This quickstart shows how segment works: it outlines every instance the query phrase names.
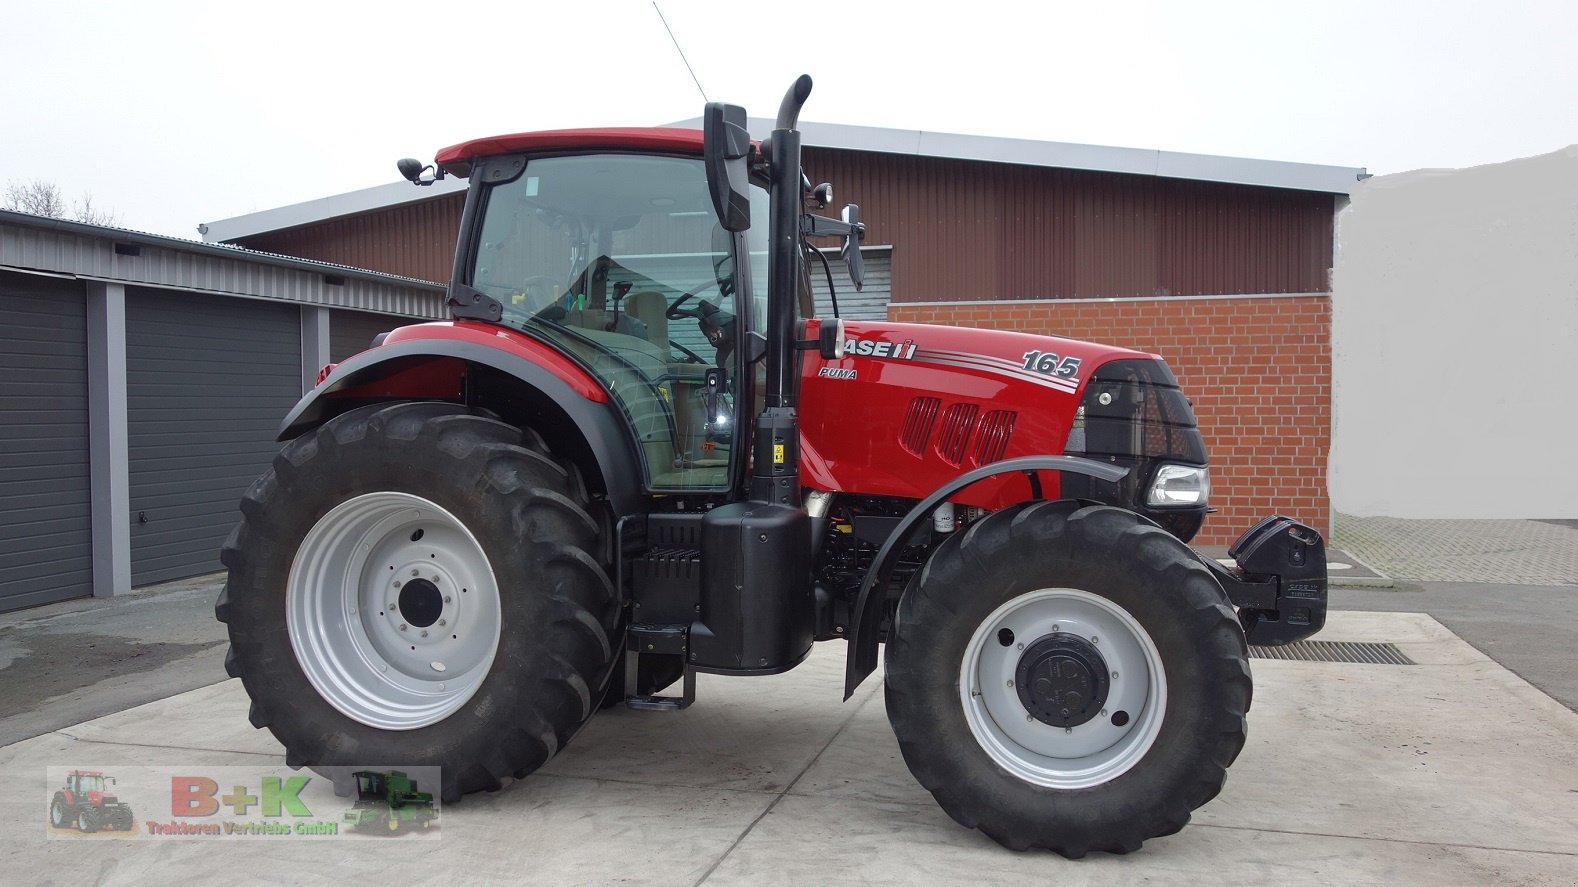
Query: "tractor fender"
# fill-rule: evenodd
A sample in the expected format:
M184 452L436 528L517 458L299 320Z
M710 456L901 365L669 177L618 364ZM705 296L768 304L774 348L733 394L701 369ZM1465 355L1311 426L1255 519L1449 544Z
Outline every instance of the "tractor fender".
M453 338L425 337L407 339L378 346L339 363L321 383L298 402L282 423L276 440L287 441L313 429L340 413L374 400L455 400L461 396L459 373L424 375L423 368L458 361L499 370L541 395L581 435L602 479L611 505L619 515L638 511L642 487L638 458L627 426L614 403L595 379L574 365L550 368L524 354L480 342Z
M903 544L920 522L930 519L932 513L941 503L968 486L984 479L1010 473L1025 473L1033 478L1036 471L1051 471L1075 473L1114 483L1128 474L1128 469L1082 457L1060 455L1020 457L993 463L957 476L930 494L907 513L882 545L863 579L852 614L846 663L845 701L877 666L879 632L886 589Z

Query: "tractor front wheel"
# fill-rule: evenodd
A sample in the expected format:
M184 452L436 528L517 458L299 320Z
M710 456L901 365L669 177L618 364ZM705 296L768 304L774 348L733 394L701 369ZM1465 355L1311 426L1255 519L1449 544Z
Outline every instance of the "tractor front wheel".
M289 443L242 501L243 519L222 553L230 575L215 612L229 627L232 649L226 665L251 695L253 725L269 728L285 748L287 764L312 767L342 782L355 767L395 764L440 767L444 801L525 775L549 760L591 716L612 668L619 607L609 576L606 521L598 519L574 466L556 459L537 434L445 403L404 403L356 409Z
M1130 852L1152 837L1172 834L1221 789L1227 768L1244 744L1251 687L1244 637L1223 591L1182 542L1143 518L1122 509L1044 501L993 513L941 546L902 597L888 642L886 694L889 715L908 766L950 816L1013 849L1045 848L1076 858L1091 850Z

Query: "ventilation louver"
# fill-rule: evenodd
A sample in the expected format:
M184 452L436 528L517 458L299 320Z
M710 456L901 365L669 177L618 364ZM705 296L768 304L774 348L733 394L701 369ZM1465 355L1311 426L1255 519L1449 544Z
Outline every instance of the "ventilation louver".
M938 455L948 463L957 466L963 461L979 409L977 405L969 403L957 403L949 406L943 411L937 438L936 450Z
M930 397L917 397L912 400L899 435L899 441L902 448L916 457L923 456L934 424L941 407L941 400Z
M1001 460L1005 453L1018 413L1011 411L997 410L988 412L981 419L977 433L975 449L972 455L976 465L985 465Z

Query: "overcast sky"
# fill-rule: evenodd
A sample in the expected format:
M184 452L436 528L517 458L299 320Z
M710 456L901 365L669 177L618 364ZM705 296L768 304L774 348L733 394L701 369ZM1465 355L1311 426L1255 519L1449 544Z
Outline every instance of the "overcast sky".
M1544 153L1578 142L1578 2L1467 2L1065 2L717 2L659 0L708 97L745 105L752 115L770 117L794 75L810 73L817 83L803 120L1368 167L1372 173L1473 165ZM57 1L8 3L0 93L0 183L40 178L116 212L123 227L192 238L201 223L398 180L393 161L480 135L563 127L658 124L700 115L702 99L649 0L440 3L151 1L94 3Z

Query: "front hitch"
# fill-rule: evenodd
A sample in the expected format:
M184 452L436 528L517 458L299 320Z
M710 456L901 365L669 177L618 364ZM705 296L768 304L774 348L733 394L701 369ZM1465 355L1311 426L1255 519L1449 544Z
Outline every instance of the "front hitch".
M1260 646L1279 646L1306 638L1323 628L1327 611L1328 581L1324 538L1315 530L1289 518L1274 514L1246 532L1227 550L1238 566L1229 569L1211 558L1200 556L1200 561L1212 571L1237 610L1248 644Z

